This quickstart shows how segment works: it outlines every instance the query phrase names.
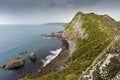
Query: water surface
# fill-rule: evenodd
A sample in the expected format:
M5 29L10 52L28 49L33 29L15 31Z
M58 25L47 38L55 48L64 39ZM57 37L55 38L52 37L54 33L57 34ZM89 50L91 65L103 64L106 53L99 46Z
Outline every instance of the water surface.
M2 66L8 62L10 60L16 57L19 57L26 60L25 63L24 67L21 68L16 70L0 70L0 80L15 80L19 78L24 76L24 75L34 71L43 66L43 64L42 60L45 60L47 56L53 54L49 52L52 51L50 50L54 51L61 48L62 47L64 47L63 43L59 40L55 38L46 38L43 36L41 35L46 34L50 34L52 32L57 32L63 30L64 28L63 26L59 24L60 25L1 25L0 28L0 66ZM36 62L32 62L29 58L29 54L34 51L38 52L37 53L37 60ZM23 55L19 55L20 52L24 50L28 51L27 52L27 54Z

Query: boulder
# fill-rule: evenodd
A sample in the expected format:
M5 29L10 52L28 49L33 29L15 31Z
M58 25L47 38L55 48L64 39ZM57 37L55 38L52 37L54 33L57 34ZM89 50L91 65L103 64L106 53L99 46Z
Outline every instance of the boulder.
M23 60L19 58L15 58L11 60L7 63L7 64L0 68L7 70L13 69L21 67L25 64L25 60Z
M53 31L51 34L52 37L56 37L56 35Z
M6 65L2 65L4 66L0 67L0 69L4 69Z
M33 61L37 60L36 59L36 52L34 52L30 54L30 59Z
M18 54L23 55L24 55L28 52L26 51L22 51Z

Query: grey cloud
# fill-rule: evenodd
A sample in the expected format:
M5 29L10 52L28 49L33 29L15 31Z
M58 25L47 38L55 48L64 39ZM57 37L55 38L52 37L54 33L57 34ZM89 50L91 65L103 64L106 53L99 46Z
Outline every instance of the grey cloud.
M120 13L120 11L118 11L120 6L120 4L119 6L120 0L0 0L0 16L2 16L1 21L4 20L7 22L7 21L11 20L12 22L13 23L17 21L17 23L36 23L43 22L43 20L47 22L52 21L67 21L73 17L76 12L80 10L88 12L95 12L104 13L102 12L110 13L114 15L115 13L115 15L119 13Z
M0 0L0 7L11 10L24 9L30 8L33 9L38 8L43 9L46 8L44 9L55 7L53 8L57 7L55 8L61 8L62 7L66 8L67 5L69 5L73 7L73 8L80 7L82 6L95 4L97 1L98 0Z

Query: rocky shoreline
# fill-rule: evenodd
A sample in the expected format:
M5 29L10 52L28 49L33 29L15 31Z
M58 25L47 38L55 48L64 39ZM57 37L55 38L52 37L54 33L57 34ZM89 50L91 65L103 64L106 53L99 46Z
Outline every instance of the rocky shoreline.
M66 65L67 65L68 51L69 50L62 50L60 54L49 63L44 67L43 67L40 69L28 75L27 77L34 78L39 76L39 77L53 71L56 71L61 69L67 67ZM65 63L66 63L66 64L65 65Z
M49 63L45 66L32 73L27 75L26 77L32 78L36 78L44 75L48 73L60 70L68 67L70 63L69 64L68 59L72 51L73 52L75 49L75 45L72 45L75 43L73 42L61 37L61 34L63 33L56 34L52 33L52 35L46 35L46 37L53 37L57 38L62 41L65 47L61 49L63 50L57 55L59 56L57 56Z
M63 46L61 50L58 54L53 60L41 68L36 71L35 71L32 73L25 75L25 77L34 78L36 78L42 76L51 72L57 71L68 67L70 63L69 63L68 59L73 51L75 50L75 46L74 42L73 42L62 37L62 32L58 32L60 33L51 33L51 35L43 35L46 37L56 38L60 40L61 40L62 44L63 42L64 48ZM16 58L11 60L5 65L4 65L1 67L0 68L5 70L16 69L20 67L24 66L25 62L25 60L23 60L20 58ZM29 57L31 60L31 61L35 61L36 60L36 56L38 56L34 53L36 52L34 52L30 54ZM28 52L26 51L22 51L18 54L20 55L24 55Z

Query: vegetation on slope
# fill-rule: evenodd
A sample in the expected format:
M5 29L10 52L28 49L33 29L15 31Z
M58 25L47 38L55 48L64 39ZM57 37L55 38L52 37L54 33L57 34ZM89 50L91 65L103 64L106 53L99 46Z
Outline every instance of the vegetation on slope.
M89 67L94 60L99 54L100 53L103 51L112 40L114 38L115 32L114 28L111 28L111 26L107 25L109 22L109 20L115 22L113 19L106 17L104 15L90 14L84 14L80 12L76 14L76 15L70 23L69 23L64 32L67 30L68 30L67 36L65 37L69 38L69 36L76 36L70 32L72 31L70 30L73 30L73 25L76 20L77 20L78 16L81 16L80 22L82 23L77 25L81 25L82 28L85 29L85 34L88 34L88 36L87 38L75 37L71 39L76 43L76 49L73 53L71 57L69 58L69 62L71 63L68 68L55 72L52 72L48 74L41 77L36 78L33 80L77 80L82 73L87 67ZM29 78L23 78L25 79L21 79L24 80L32 80ZM106 21L107 23L106 25L105 23ZM108 19L108 23L107 21ZM105 22L104 21L105 19ZM114 27L114 24L113 25Z

